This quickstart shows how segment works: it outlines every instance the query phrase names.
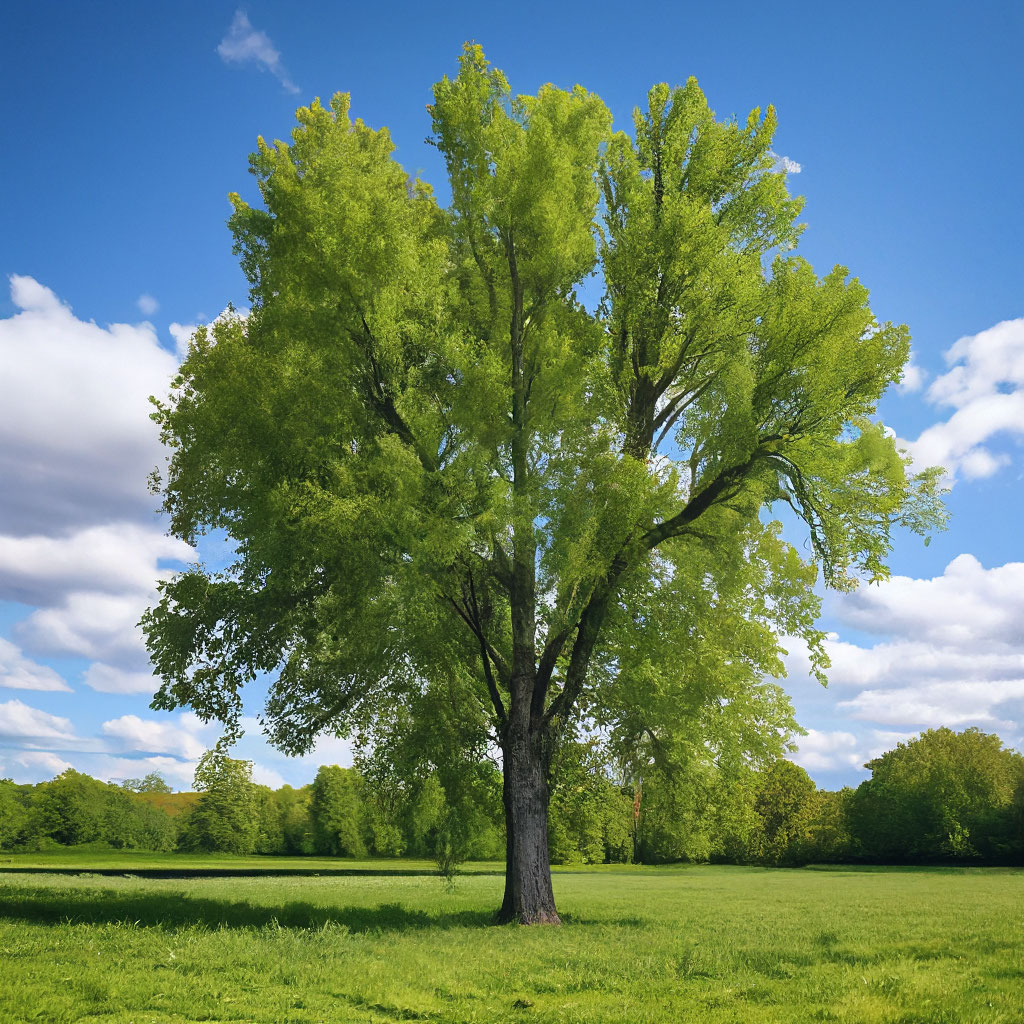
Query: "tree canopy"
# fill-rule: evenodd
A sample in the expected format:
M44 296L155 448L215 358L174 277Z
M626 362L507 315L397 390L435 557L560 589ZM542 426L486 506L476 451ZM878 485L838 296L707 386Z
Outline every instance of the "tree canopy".
M771 150L776 113L755 109L744 122L716 119L698 85L654 86L630 133L613 131L607 106L580 86L517 96L476 46L466 46L457 75L434 86L433 139L448 167L448 205L395 162L390 135L351 118L346 94L299 109L291 142L259 143L250 165L261 192L258 205L232 195L235 248L250 283L250 310L197 330L169 400L156 403L170 464L157 482L175 534L190 541L210 529L227 533L237 560L222 573L197 566L169 581L143 623L162 683L155 707L190 707L237 730L243 685L264 673L272 675L263 723L271 740L288 752L306 751L322 731L356 731L370 740L427 710L438 722L438 759L501 747L508 842L505 920L557 920L547 874L547 783L560 741L597 728L621 757L638 763L773 757L795 725L783 690L780 635L803 638L819 675L826 667L814 580L842 589L885 577L894 528L925 532L942 521L937 470L914 474L874 414L881 393L900 380L910 345L906 328L874 319L865 287L841 266L820 277L795 253L800 209ZM787 543L764 510L787 502L809 529L809 558ZM582 303L580 289L595 273L605 292L596 310Z

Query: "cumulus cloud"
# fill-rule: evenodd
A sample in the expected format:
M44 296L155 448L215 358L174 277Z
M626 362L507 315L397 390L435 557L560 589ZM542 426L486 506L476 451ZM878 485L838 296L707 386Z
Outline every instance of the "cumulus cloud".
M253 781L259 785L267 786L273 789L277 789L285 785L285 780L281 774L274 770L258 763L254 763L253 768Z
M60 675L50 667L39 664L26 657L17 646L0 636L0 687L40 691L72 691Z
M74 766L53 752L37 751L22 751L16 753L10 752L0 760L0 775L8 775L19 783L34 783L50 779L70 767L106 782L120 783L129 778L140 778L151 772L158 772L170 786L179 790L191 790L196 761L185 761L166 755L135 757L100 753L76 755Z
M10 293L13 304L19 309L27 313L45 314L59 312L66 308L53 291L29 276L11 275L10 280Z
M84 589L109 593L133 591L149 595L161 573L160 560L191 561L195 556L193 549L183 542L168 536L159 528L128 523L111 523L68 532L58 536L35 535L18 537L0 535L0 598L38 606L56 603L67 591Z
M152 695L156 692L160 685L160 681L150 670L132 671L122 669L100 662L93 662L86 670L83 680L93 690L106 693Z
M919 392L924 387L928 374L921 366L916 363L912 354L910 360L904 369L903 377L897 389L900 394L906 394Z
M799 738L797 750L789 758L809 771L833 771L852 767L859 768L862 764L861 755L857 752L858 740L852 733L845 731L822 731L809 729L807 735Z
M40 741L48 741L47 746L54 741L73 741L77 738L71 721L30 706L16 699L0 703L0 737L7 740Z
M852 718L890 725L913 724L924 728L976 726L1003 733L1016 729L1017 723L1000 711L1018 713L1024 706L1024 679L1001 680L996 686L989 682L920 682L913 685L875 690L864 690L852 699L840 702L838 708L849 713Z
M78 656L127 669L141 670L149 663L142 634L137 624L147 604L147 597L136 594L114 594L82 591L71 593L57 606L39 609L15 626L16 634L29 649L43 653Z
M198 324L182 324L174 322L170 324L168 329L175 342L176 351L180 359L184 359L187 354L190 341L197 328Z
M959 339L945 354L948 370L933 381L926 394L933 404L953 410L948 418L929 427L915 440L904 443L917 465L943 465L953 477L977 478L990 476L1011 460L1006 452L992 451L989 446L998 439L1024 439L1024 318L1002 322L977 334Z
M263 732L259 720L254 716L243 716L241 723L245 733L234 749L233 756L254 761L254 778L263 784L276 786L283 784L262 781L274 777L282 778L286 771L293 778L297 769L307 780L311 780L320 766L326 764L337 764L347 767L353 764L353 747L350 740L329 735L321 736L308 754L296 757L287 756L269 745Z
M788 174L798 174L802 172L802 165L788 156L772 153L774 160L774 170L777 172L784 172Z
M1020 624L1024 619L1024 563L1013 562L987 569L972 554L962 554L948 563L942 575L927 580L897 575L882 584L863 587L835 602L835 612L844 623L872 633L890 635L966 650L973 656L993 650L992 645L1015 651L1024 650Z
M54 778L73 765L55 753L47 751L19 751L17 752L7 752L0 762L0 776L10 777L16 784L31 784Z
M263 70L271 72L278 80L287 92L295 94L301 90L291 80L282 63L279 52L273 45L266 33L253 27L246 13L240 9L235 12L230 29L217 48L217 52L225 63L254 63Z
M196 737L196 731L185 724L141 718L130 714L102 723L102 734L121 749L154 754L168 754L185 759L198 759L206 749L206 744Z
M180 760L174 757L163 755L136 757L108 755L99 755L82 760L82 770L94 777L109 782L120 783L129 778L140 778L152 772L157 772L174 789L186 791L191 790L196 762L192 760Z
M53 292L30 277L11 276L11 299L19 312L0 321L0 480L0 521L7 536L52 535L112 521L152 517L154 499L147 491L147 476L162 458L156 425L150 419L149 394L164 395L178 363L173 353L162 347L150 324L101 326L80 320Z
M165 535L146 485L147 474L163 459L157 429L150 419L149 394L165 395L179 362L175 353L163 347L149 324L103 326L81 320L50 289L29 277L15 275L9 279L15 314L0 323L0 597L34 609L0 639L0 685L27 690L71 690L58 673L31 658L47 654L88 659L83 678L89 688L106 693L151 696L158 687L137 624L144 609L154 601L156 582L169 574L174 563L195 559L191 547ZM206 748L200 734L205 728L194 715L152 720L126 714L79 736L71 723L86 706L81 699L58 716L17 701L0 703L0 740L16 751L4 755L5 764L31 781L51 777L73 760L75 767L101 778L121 778L159 769L178 785L189 786L196 757ZM153 312L156 302L144 295L139 302L142 312Z
M880 638L878 643L866 647L832 635L824 644L833 664L828 674L831 686L848 692L835 708L853 720L906 729L977 726L1008 735L1024 720L1024 606L1024 563L1010 563L986 569L974 556L965 554L952 560L941 575L926 580L897 575L886 582L834 598L830 611L844 625ZM799 678L810 671L806 649L798 640L788 640L786 662L789 675Z
M790 759L810 772L847 772L854 768L860 776L868 773L868 762L895 748L898 744L908 742L919 734L914 732L872 729L860 736L846 730L822 731L810 729L807 735L799 739L797 751L789 755Z
M203 723L191 712L156 720L129 714L103 722L99 737L77 736L70 720L30 707L17 700L0 704L0 742L20 745L21 749L0 751L0 777L9 776L20 782L32 783L51 778L70 766L104 781L119 781L157 770L173 787L190 790L197 760L216 737L216 726ZM278 776L273 770L262 771L262 777L272 780ZM57 752L73 750L71 762Z
M137 300L137 305L140 311L147 316L151 316L157 312L159 308L159 302L151 295L147 293L143 293Z

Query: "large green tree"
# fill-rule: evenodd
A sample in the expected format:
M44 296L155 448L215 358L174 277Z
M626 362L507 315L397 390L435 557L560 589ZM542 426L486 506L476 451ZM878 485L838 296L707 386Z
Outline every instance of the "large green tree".
M261 197L254 206L235 195L231 231L252 291L248 316L230 315L197 332L170 396L156 412L171 459L158 484L176 536L225 530L238 556L224 573L196 567L170 580L143 623L162 684L156 707L190 706L237 729L243 684L264 672L274 676L263 718L271 740L287 751L307 750L322 730L372 732L398 708L445 707L476 750L482 735L501 750L508 862L501 920L557 922L548 861L549 774L560 739L596 724L618 743L670 756L689 743L777 755L793 719L784 694L763 676L781 674L779 634L802 636L824 669L812 584L817 570L835 588L883 577L893 528L926 529L939 518L935 473L914 477L873 413L882 391L899 380L908 354L907 330L874 319L865 288L840 266L821 278L794 253L800 207L770 151L776 115L755 110L744 123L716 120L697 84L654 87L630 134L613 131L607 106L581 87L517 97L477 47L466 46L457 76L434 86L433 140L448 166L448 206L395 162L389 133L350 119L348 96L301 108L291 142L260 143L250 162ZM806 563L760 515L775 502L787 502L809 528L811 557ZM577 290L596 273L605 297L596 312L583 305ZM694 740L695 713L710 732Z

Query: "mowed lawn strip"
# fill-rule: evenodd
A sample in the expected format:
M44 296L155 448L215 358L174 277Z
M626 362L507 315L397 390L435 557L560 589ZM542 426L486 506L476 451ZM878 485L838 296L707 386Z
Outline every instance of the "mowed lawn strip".
M835 1021L934 1024L953 1022L1024 1022L1024 871L1001 869L874 869L776 870L718 866L582 868L555 871L556 897L566 922L562 928L495 927L488 923L503 891L500 865L472 865L450 890L421 862L97 854L0 856L0 1020L137 1022L222 1021L390 1022L394 1021L725 1022ZM187 877L145 877L146 872L194 871ZM249 874L194 874L232 870Z

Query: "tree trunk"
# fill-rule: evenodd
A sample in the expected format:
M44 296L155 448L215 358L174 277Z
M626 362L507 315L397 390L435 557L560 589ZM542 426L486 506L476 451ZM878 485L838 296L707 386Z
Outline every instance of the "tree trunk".
M524 736L508 737L503 745L503 792L507 833L505 894L498 918L499 923L543 924L560 924L554 901L551 878L547 831L549 794L547 778L548 760L542 737L526 729Z

